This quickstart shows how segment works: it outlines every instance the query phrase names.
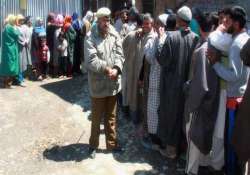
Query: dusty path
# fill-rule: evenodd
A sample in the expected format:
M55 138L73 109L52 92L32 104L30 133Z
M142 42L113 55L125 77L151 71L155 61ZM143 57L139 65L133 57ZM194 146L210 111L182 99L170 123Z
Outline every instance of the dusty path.
M123 146L125 146L127 151L122 155L115 155L103 153L98 153L95 160L88 159L87 154L88 142L90 127L90 106L86 76L77 78L62 80L56 79L52 79L41 82L25 82L28 86L25 88L18 87L10 90L4 89L0 89L0 167L0 175L140 175L153 174L162 175L166 174L173 175L177 173L170 172L171 168L168 168L167 163L158 153L144 149L134 135L134 128L132 124L124 119L119 119L119 139ZM104 149L105 145L104 134L101 137L101 148Z

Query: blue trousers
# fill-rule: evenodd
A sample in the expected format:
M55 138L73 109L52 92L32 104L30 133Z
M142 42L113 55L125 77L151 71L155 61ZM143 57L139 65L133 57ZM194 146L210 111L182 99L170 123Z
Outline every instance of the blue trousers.
M20 84L23 82L24 82L24 77L22 72L20 72L17 76L17 83Z
M232 145L232 140L233 132L235 127L235 123L237 111L237 109L227 109L226 121L225 136L225 170L226 175L240 175L241 173L241 169L240 164L237 158L237 156Z

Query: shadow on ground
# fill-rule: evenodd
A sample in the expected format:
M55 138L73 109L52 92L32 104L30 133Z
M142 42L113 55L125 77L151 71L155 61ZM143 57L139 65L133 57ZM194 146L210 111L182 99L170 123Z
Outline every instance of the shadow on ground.
M167 160L160 155L159 152L147 149L142 146L140 136L138 136L138 126L135 126L132 121L125 119L118 111L118 141L120 145L124 147L126 151L122 154L112 154L115 160L121 163L145 163L151 165L153 169L152 171L138 171L133 175L152 175L158 172L158 175L162 173L168 175L183 175L184 168L183 164L178 161L173 163ZM90 109L90 101L87 82L87 77L77 77L77 78L65 80L53 83L42 85L42 89L43 88L55 94L64 100L69 102L73 104L77 104L83 107L85 111ZM44 158L51 160L60 162L67 161L80 161L84 160L88 158L88 145L84 144L74 144L66 146L56 146L50 149L45 150L43 154ZM91 115L87 118L91 121ZM177 163L177 167L175 166Z
M74 77L76 78L68 79L64 80L46 84L40 86L46 90L55 94L64 100L70 103L79 105L84 109L82 110L86 111L90 110L90 104L88 88L87 76L85 74L84 76Z
M88 158L88 145L86 144L70 144L72 145L62 146L55 146L49 149L46 149L43 153L43 157L49 160L52 160L58 162L71 161L75 161L79 162L83 160Z
M184 174L185 166L185 161L181 160L168 160L165 158L157 151L145 148L142 144L141 140L141 136L139 136L138 130L139 126L138 125L134 125L132 122L125 119L121 117L118 117L118 136L119 142L123 146L124 146L126 150L125 153L121 154L113 154L114 159L122 163L146 163L152 166L152 170L150 171L138 171L133 175L151 175L156 174L158 175L162 173L166 175L182 175Z

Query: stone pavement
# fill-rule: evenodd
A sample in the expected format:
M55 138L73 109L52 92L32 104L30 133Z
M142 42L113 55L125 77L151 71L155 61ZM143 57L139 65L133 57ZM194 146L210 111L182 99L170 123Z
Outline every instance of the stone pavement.
M0 149L0 175L176 175L183 174L183 166L178 166L176 171L171 164L161 157L159 153L145 149L141 146L140 141L135 134L135 129L132 123L120 117L118 124L119 129L118 134L120 142L126 149L125 153L121 155L115 155L105 153L105 138L103 134L101 136L100 147L101 149L94 160L87 158L88 140L90 133L90 105L86 75L72 79L51 79L40 82L36 82L26 81L27 88L17 87L14 89L0 89L0 136L1 140Z

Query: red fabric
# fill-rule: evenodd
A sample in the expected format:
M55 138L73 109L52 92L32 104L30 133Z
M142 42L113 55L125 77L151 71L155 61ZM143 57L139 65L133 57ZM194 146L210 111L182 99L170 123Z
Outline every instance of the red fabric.
M70 16L65 16L64 22L63 25L63 31L66 32L67 32L70 27L72 23L72 17Z
M234 98L228 98L227 101L227 108L230 109L236 110L237 108L240 104L241 103L243 98L241 96L240 98L236 97Z
M40 61L44 61L47 62L48 60L47 54L49 50L48 46L47 45L43 45L45 46L40 47L38 51L38 57Z
M65 16L64 21L64 25L68 23L70 23L71 25L72 21L72 17L70 16Z
M70 23L66 23L63 27L63 32L67 32L71 26L71 24Z

